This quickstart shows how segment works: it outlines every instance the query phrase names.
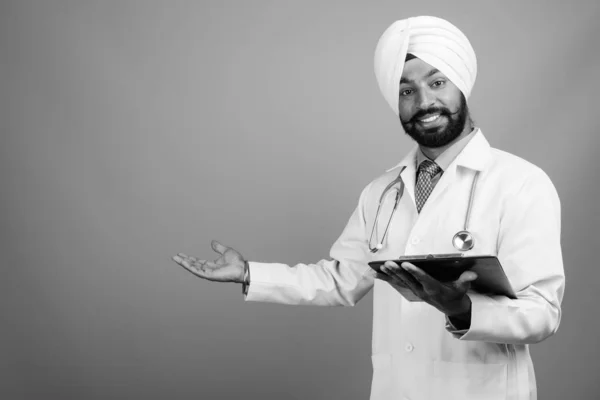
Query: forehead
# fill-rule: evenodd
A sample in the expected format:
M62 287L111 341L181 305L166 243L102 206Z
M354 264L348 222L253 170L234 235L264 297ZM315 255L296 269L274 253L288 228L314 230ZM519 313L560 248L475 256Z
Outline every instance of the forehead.
M434 67L422 60L418 58L414 58L410 60L405 62L401 78L401 83L408 82L417 82L428 78L434 75L439 76L446 76Z

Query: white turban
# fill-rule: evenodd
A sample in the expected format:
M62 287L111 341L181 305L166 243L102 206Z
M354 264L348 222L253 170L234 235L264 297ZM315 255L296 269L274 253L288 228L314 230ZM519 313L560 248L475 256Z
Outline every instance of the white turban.
M426 16L420 16L397 21L392 24L383 34L379 40L375 53L375 72L379 87L384 97L394 112L398 115L400 81L407 53L412 54L440 71L457 86L468 100L475 81L477 72L477 63L474 51L467 37L456 27L447 21L436 17Z

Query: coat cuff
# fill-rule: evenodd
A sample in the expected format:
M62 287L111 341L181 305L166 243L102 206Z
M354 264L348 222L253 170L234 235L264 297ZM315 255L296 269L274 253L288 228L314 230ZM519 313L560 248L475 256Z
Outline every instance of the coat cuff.
M497 327L505 325L508 318L507 305L501 303L497 301L492 297L470 291L469 296L472 302L471 315L471 324L468 330L452 332L454 336L462 340L481 341L488 341L493 337Z
M288 268L278 263L265 263L248 261L250 282L247 288L247 292L244 296L245 301L267 302L272 301L275 293L274 289L284 286L288 286L283 282L289 281L289 275Z

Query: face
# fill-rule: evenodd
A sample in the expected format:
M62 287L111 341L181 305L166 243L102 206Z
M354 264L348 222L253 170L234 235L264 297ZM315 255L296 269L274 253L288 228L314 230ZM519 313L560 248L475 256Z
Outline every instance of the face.
M468 109L464 95L446 76L436 69L418 58L414 58L406 62L403 71L400 84L399 101L399 117L405 132L421 146L432 148L442 147L450 143L460 136L464 129L468 114Z

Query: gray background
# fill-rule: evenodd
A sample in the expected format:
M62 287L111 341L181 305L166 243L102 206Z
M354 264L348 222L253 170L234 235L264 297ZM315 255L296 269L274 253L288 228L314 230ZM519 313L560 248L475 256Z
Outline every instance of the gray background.
M371 293L354 308L323 308L244 303L239 285L211 283L195 278L169 259L178 252L213 258L209 243L213 237L237 248L250 260L295 263L323 259L354 209L361 189L382 171L396 164L412 145L378 91L373 71L373 54L378 37L395 20L416 15L436 15L451 20L469 36L479 58L479 76L470 103L475 120L492 144L540 165L554 181L562 200L564 257L567 280L562 326L556 336L532 347L541 399L594 399L599 389L600 360L597 287L600 277L597 261L598 194L598 123L600 3L596 1L249 1L5 1L0 2L0 167L1 199L0 399L367 399L370 385Z

